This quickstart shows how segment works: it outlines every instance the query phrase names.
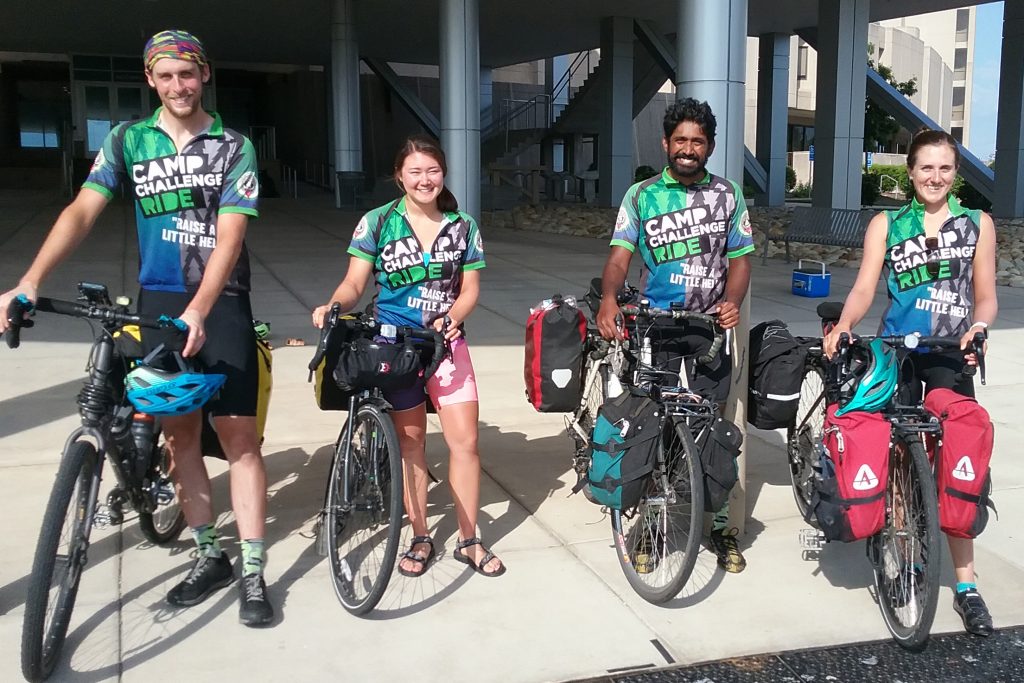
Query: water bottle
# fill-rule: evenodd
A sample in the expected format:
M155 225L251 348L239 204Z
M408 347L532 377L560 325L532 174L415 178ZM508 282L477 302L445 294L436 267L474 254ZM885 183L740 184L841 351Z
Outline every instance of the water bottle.
M141 481L146 474L150 464L154 442L154 417L137 411L133 416L130 429L136 452L134 466L134 473L137 480Z

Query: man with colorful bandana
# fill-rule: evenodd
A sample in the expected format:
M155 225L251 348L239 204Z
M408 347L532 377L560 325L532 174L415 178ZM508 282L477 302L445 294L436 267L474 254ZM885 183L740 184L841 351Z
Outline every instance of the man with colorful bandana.
M717 314L719 326L729 331L739 323L740 306L749 287L750 267L747 255L754 250L748 213L739 184L708 172L705 165L715 146L716 120L708 104L687 98L668 107L663 122L663 144L668 164L661 174L629 187L621 205L602 278L603 297L596 324L607 340L622 336L617 321L620 311L615 296L624 284L633 253L638 250L643 261L642 294L656 309L680 306L685 310ZM713 332L694 323L669 323L650 329L655 363L678 373L683 356L689 389L722 405L729 395L732 361L726 344L709 365L695 363L693 359L709 350ZM727 502L715 515L709 543L723 569L737 574L747 566L732 532L727 532L729 510Z
M257 352L249 296L249 264L244 239L249 217L257 217L258 180L254 149L248 139L223 125L219 115L202 110L203 85L210 79L210 69L202 43L188 32L173 30L159 32L148 41L143 54L146 79L163 104L146 120L121 123L109 133L78 196L61 214L29 269L16 287L0 297L0 311L6 311L11 299L21 293L34 301L41 281L81 243L119 187L127 186L134 201L140 251L139 312L177 315L189 328L182 355L196 358L208 371L228 376L223 389L207 406L230 466L231 495L241 546L240 622L250 626L268 625L274 618L263 577L266 478L257 431L256 413L258 380ZM184 580L170 590L166 600L174 606L192 606L233 581L235 568L218 543L211 500L210 481L200 452L202 410L187 415L163 417L162 426L179 500L198 547L198 559ZM155 331L143 331L143 347L147 352L170 340ZM0 319L0 333L8 325Z

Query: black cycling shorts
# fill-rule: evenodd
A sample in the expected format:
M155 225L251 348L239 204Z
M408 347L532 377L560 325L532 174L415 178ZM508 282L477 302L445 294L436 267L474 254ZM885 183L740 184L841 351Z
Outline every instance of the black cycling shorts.
M952 350L947 352L909 353L901 368L900 401L905 405L914 405L922 400L922 387L925 395L937 387L951 389L960 395L975 398L975 390L972 376L963 374L965 369L964 352L959 350Z
M708 364L696 363L696 358L709 350L714 337L711 327L696 321L669 321L658 321L645 332L651 338L654 366L660 369L668 370L678 375L681 363L684 358L690 390L705 398L720 404L725 402L729 396L732 373L732 357L726 353L727 346L724 342L716 357ZM667 386L675 384L666 378L662 383Z
M255 416L257 412L259 374L257 349L250 301L247 293L234 295L222 294L215 303L205 321L206 341L195 358L206 372L223 374L228 377L220 392L205 406L213 416ZM168 315L175 317L183 313L194 295L186 293L140 290L137 311L148 316ZM181 349L183 343L179 334L171 330L141 329L144 355L163 342L171 348Z

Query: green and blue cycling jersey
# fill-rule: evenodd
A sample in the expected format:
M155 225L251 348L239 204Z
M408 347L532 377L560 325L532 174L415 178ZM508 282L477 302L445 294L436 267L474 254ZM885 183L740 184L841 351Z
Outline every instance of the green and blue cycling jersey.
M954 196L948 198L949 214L939 230L936 248L930 250L927 246L924 225L924 206L915 199L909 204L897 210L885 212L888 224L883 277L886 283L889 305L883 316L880 335L904 335L912 333L942 336L962 336L970 327L974 302L973 279L973 260L980 232L980 211L963 208ZM935 263L932 267L933 276L929 271L929 261Z
M375 315L380 322L400 326L427 327L448 312L461 292L463 272L485 268L482 240L478 227L471 217L461 212L445 213L439 232L431 246L421 245L407 218L405 197L372 210L363 216L356 227L348 253L371 263L378 290L375 302Z
M223 126L219 115L212 113L213 121L209 128L192 139L179 152L171 138L159 125L160 107L149 119L119 124L108 134L83 186L111 199L123 183L130 191L135 207L140 259L139 282L143 289L174 292L192 292L198 289L210 256L217 243L217 219L224 213L240 213L256 218L259 189L254 148L247 138ZM247 250L244 246L223 291L227 293L247 292L250 288L250 274Z
M730 180L708 173L699 181L688 186L678 182L666 168L660 175L631 186L624 197L617 217L611 245L623 247L634 253L638 250L645 265L640 290L653 307L667 308L674 302L682 303L685 310L711 313L724 298L729 259L746 255L754 250L749 216L740 187Z

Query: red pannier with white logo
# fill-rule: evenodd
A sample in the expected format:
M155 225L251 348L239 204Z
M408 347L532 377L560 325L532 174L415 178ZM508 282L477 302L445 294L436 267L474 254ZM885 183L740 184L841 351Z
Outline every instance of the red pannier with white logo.
M990 464L993 448L994 431L988 412L972 398L957 393L950 389L940 388L927 393L924 404L927 411L939 418L943 430L937 466L937 490L941 529L952 537L975 538L984 530L988 520L988 507L994 507L989 498L991 491L991 477Z
M565 299L560 295L555 295L532 310L526 324L524 375L528 400L538 412L572 412L580 405L582 391L583 350L586 337L586 317L577 307L573 298Z
M836 417L837 404L827 408L823 434L823 447L819 455L814 482L814 491L811 508L827 541L849 542L869 537L877 533L883 527L885 516L885 495L888 477L888 463L891 426L881 414L855 411Z

